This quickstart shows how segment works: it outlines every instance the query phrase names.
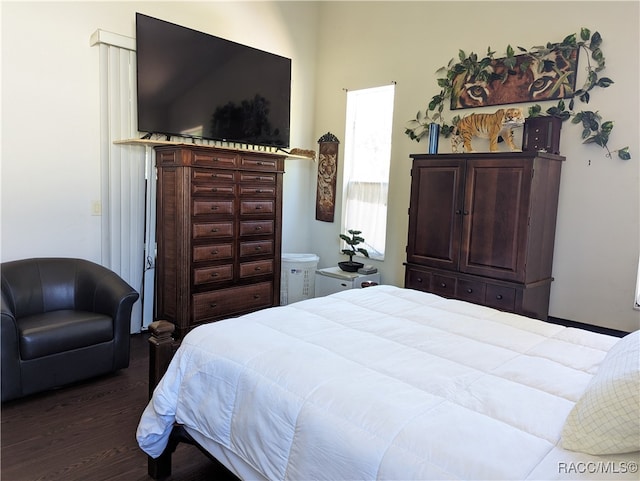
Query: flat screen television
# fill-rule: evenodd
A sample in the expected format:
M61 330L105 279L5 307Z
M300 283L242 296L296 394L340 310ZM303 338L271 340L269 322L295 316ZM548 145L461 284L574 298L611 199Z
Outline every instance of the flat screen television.
M148 135L159 134L283 148L289 148L291 80L291 59L237 43L136 12L137 89L138 130Z

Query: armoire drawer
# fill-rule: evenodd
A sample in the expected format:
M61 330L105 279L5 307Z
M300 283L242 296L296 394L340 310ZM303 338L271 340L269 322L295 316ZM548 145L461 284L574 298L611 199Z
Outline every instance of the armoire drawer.
M456 278L451 276L446 276L439 274L432 274L431 285L430 291L436 294L441 296L450 298L455 296L456 288Z
M272 291L273 287L271 282L263 282L244 286L233 287L202 293L197 293L193 295L193 318L195 323L201 322L211 319L219 319L231 316L238 313L272 306Z
M405 286L408 288L414 289L427 292L430 288L431 274L432 273L414 269L407 267L406 273Z
M485 298L486 286L485 282L463 279L458 278L456 286L456 298L469 302L480 303L484 302Z
M486 284L485 305L502 310L514 312L515 308L516 289L514 288L495 285L491 284Z

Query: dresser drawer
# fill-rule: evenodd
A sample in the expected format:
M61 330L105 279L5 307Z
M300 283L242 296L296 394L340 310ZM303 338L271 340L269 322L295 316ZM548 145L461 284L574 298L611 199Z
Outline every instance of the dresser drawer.
M456 290L456 278L454 277L445 276L438 274L432 274L431 285L430 291L438 295L445 297L454 297Z
M502 310L513 312L515 309L515 302L516 292L515 288L494 285L492 284L487 284L486 286L485 305Z
M233 256L233 248L232 244L212 244L208 245L195 246L193 249L193 261L198 262L231 259Z
M456 298L469 302L480 303L484 301L485 297L486 285L482 282L458 278L456 284Z
M247 169L258 170L273 171L278 170L278 159L273 159L261 157L254 157L249 155L245 155L240 158L240 166Z
M264 260L251 262L246 262L240 263L240 278L248 278L256 276L272 274L273 272L273 259Z
M193 195L219 195L230 196L235 194L235 186L226 184L202 183L204 184L192 184L191 188Z
M193 168L192 171L192 179L194 183L198 183L202 182L209 183L213 182L218 183L233 183L235 179L234 177L235 175L233 171L220 171L208 169L197 169Z
M233 215L234 211L234 205L233 200L193 200L193 216L210 215L214 214L217 215Z
M218 238L222 238L233 237L233 222L210 222L208 223L201 222L193 224L193 239Z
M193 302L193 318L196 323L202 322L211 319L218 319L231 316L238 313L272 306L272 292L273 288L271 282L263 282L246 286L242 286L223 289L202 293L197 293L192 296Z
M240 221L240 236L265 235L269 235L274 233L274 220L254 220L252 221Z
M236 167L238 164L237 156L233 153L229 152L193 152L192 165L196 166L225 167L229 168Z
M240 182L261 183L276 184L276 173L249 172L240 172Z
M226 265L198 268L193 270L193 279L194 285L199 285L214 282L230 281L233 277L233 267L230 263Z
M240 184L239 187L239 192L241 196L264 196L275 197L276 193L276 189L275 185L260 185L244 184Z
M270 215L274 214L275 210L275 200L243 200L240 204L240 215L250 215L254 214L265 215Z
M273 240L268 240L245 242L240 242L240 257L244 257L260 255L271 255L274 253L273 244Z

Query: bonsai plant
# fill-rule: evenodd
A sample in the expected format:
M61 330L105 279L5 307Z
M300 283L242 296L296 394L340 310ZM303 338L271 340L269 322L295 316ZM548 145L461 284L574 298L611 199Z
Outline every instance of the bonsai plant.
M365 241L360 235L362 232L358 230L347 230L350 237L345 234L340 234L339 236L349 247L341 250L342 254L349 256L349 261L338 262L338 265L341 269L347 272L355 272L365 264L353 261L353 256L359 253L368 258L369 254L367 250L361 247L356 247Z

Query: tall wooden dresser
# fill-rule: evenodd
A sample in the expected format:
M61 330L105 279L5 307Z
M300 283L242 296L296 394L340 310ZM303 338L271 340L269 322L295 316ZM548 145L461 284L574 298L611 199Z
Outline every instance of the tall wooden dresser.
M282 181L285 155L266 152L243 151L185 144L155 146L157 173L157 206L156 318L171 321L176 325L176 334L179 339L195 326L279 304L280 290L282 196Z
M426 154L413 155L405 283L407 287L476 303L545 320L548 314L557 208L563 156L539 152L512 153Z

